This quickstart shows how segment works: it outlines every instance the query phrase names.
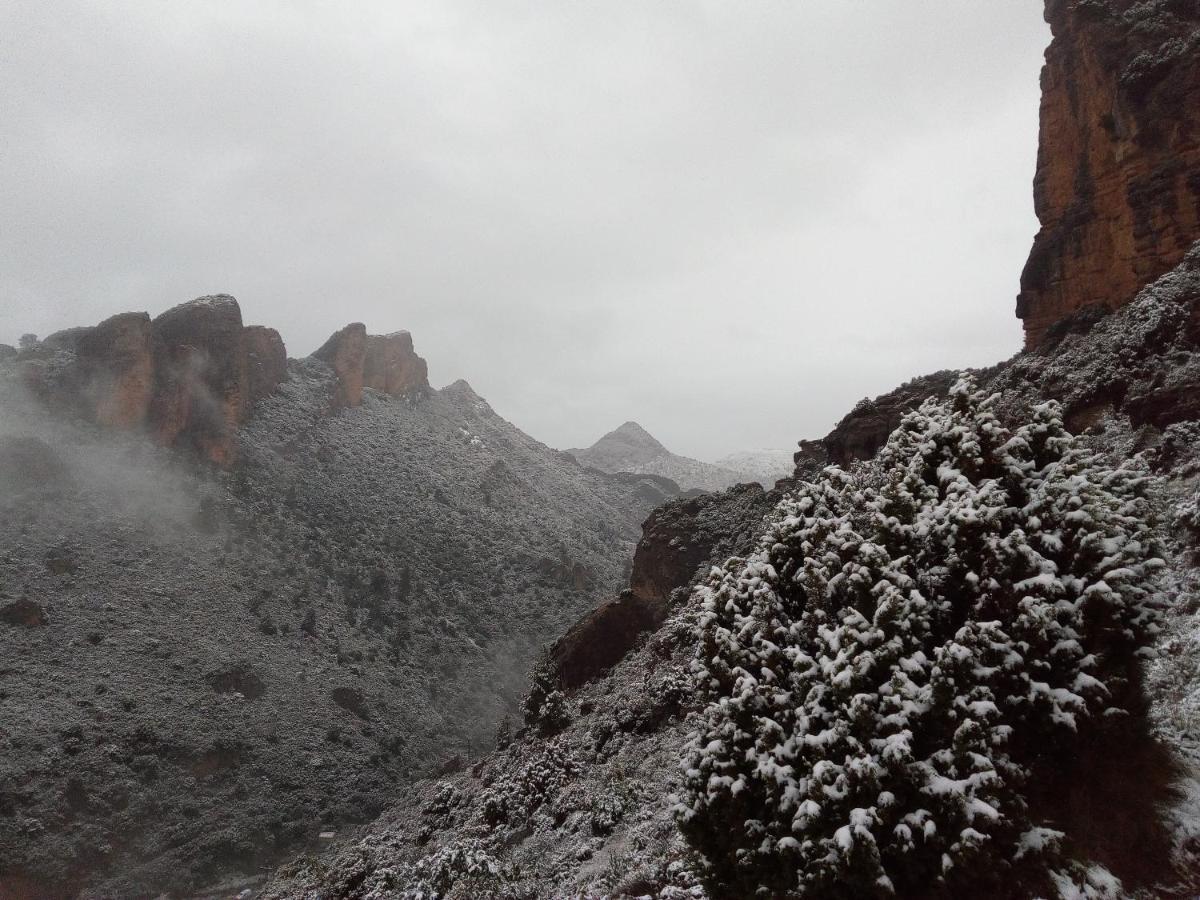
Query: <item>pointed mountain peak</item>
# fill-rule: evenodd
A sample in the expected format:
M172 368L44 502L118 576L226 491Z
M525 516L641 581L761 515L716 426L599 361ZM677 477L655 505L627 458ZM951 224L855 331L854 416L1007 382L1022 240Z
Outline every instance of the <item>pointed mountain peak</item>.
M664 453L668 452L663 445L639 424L633 421L627 421L616 429L603 436L594 446L607 441L616 440L639 447L657 449Z

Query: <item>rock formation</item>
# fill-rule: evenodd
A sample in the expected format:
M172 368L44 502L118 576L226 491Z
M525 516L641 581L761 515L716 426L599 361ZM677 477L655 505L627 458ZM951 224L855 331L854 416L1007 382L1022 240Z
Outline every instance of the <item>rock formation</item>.
M155 359L152 323L148 313L118 313L81 335L75 347L79 362L85 399L96 422L103 426L128 428L142 425L147 417L155 387Z
M328 364L336 374L338 387L333 403L335 408L358 406L361 402L367 342L366 326L361 323L351 323L333 334L312 356Z
M247 414L254 403L271 394L286 377L287 356L285 346L280 335L275 329L263 326L246 326L242 331L243 350L245 363Z
M382 336L368 335L363 370L363 385L394 396L404 396L414 392L428 389L426 361L414 352L412 338L409 332L402 331Z
M154 435L162 444L191 446L203 456L220 465L228 465L233 459L236 428L243 419L246 406L246 369L241 336L243 327L240 309L236 301L227 295L202 298L174 307L153 320L156 349L155 394L151 409Z
M1138 290L1177 265L1200 234L1200 4L1175 0L1048 0L1045 14L1053 35L1043 71L1038 162L1034 185L1035 207L1041 226L1021 278L1016 314L1024 321L1027 349L1040 345L1058 322L1091 306L1110 311L1131 301Z
M331 366L337 378L338 385L333 401L334 408L356 407L361 403L363 387L367 387L395 396L406 396L429 389L426 361L414 352L411 334L403 331L381 336L368 335L363 323L351 323L334 334L312 356Z
M175 306L153 319L144 311L117 314L95 326L64 329L39 342L30 335L20 351L0 346L0 359L16 359L27 387L47 405L59 411L77 414L104 427L145 430L163 445L183 447L220 466L229 467L236 457L237 429L251 418L255 403L271 395L287 376L287 349L275 328L244 325L238 302L231 296L214 294ZM352 323L334 334L313 356L331 367L336 377L332 409L359 406L364 386L395 396L411 396L429 391L426 361L415 353L410 333L402 331L380 336L368 335L364 324Z

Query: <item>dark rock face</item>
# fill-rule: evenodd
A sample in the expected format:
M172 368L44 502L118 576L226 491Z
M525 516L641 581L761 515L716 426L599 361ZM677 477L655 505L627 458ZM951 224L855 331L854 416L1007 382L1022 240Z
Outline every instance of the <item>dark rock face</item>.
M748 535L760 528L762 519L780 498L779 490L765 491L758 484L742 484L720 494L704 494L691 498L672 501L654 510L643 526L643 535L635 552L630 587L634 595L645 602L666 605L675 589L688 585L703 562L723 554L732 555L745 545Z
M1002 365L984 379L989 387L1016 396L1030 393L1034 384L1039 397L1056 399L1062 403L1067 426L1078 433L1102 425L1105 418L1115 413L1126 415L1135 429L1147 426L1160 430L1180 422L1200 419L1200 342L1194 325L1200 306L1200 241L1177 267L1148 286L1124 309L1096 321L1090 330L1066 335L1052 353L1025 353Z
M332 368L337 379L337 388L333 403L335 408L356 407L361 403L367 345L366 327L361 323L351 323L332 335L312 356L326 363Z
M1026 347L1040 346L1055 323L1088 306L1114 309L1131 301L1139 289L1177 265L1200 234L1200 5L1176 0L1048 0L1045 14L1053 34L1042 75L1040 142L1034 189L1036 210L1041 226L1022 276L1016 314L1025 321Z
M625 591L618 598L605 602L584 617L553 645L550 655L553 670L561 687L572 690L599 676L618 662L635 647L642 634L657 628L667 618L668 603L636 596L632 591Z
M763 518L780 498L780 490L767 492L757 483L747 483L718 494L707 494L672 501L654 510L644 524L642 537L635 553L629 589L585 615L551 648L550 663L561 687L574 690L620 662L636 645L643 634L658 629L670 612L673 591L690 585L703 570L702 563L747 551L760 527Z
M885 442L889 434L898 426L903 415L931 396L944 397L958 374L947 371L943 371L915 379L888 393L871 400L865 399L859 402L822 441L830 462L844 467L856 460L871 458ZM811 441L806 443L803 451L806 460L813 461L817 452ZM801 462L799 453L797 463Z

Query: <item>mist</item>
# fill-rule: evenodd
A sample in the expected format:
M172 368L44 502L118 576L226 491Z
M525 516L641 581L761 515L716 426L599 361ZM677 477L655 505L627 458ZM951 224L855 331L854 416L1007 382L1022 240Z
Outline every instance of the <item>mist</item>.
M547 4L473 2L335 5L53 2L8 5L0 14L0 94L7 120L2 195L13 226L0 243L0 341L96 321L121 310L159 311L204 293L237 295L248 321L278 327L292 356L305 356L345 322L362 319L373 333L410 329L436 386L464 378L505 417L554 447L585 446L626 419L635 419L674 451L700 458L822 435L856 401L925 371L990 363L1013 353L1021 341L1012 301L1035 226L1030 193L1036 150L1039 65L1049 29L1026 4L884 0L870 4Z

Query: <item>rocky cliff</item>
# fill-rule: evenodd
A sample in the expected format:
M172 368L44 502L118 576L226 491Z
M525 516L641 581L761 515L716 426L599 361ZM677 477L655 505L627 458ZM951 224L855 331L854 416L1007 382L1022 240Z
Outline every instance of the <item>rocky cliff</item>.
M146 430L161 446L188 448L201 457L225 469L235 462L237 429L251 418L256 403L274 392L287 376L287 349L275 328L244 325L239 304L231 295L213 295L180 304L152 319L145 311L118 314L93 327L80 327L58 332L15 355L28 387L52 408L77 414L105 428ZM335 333L313 356L334 371L328 411L361 405L364 386L389 395L409 397L429 390L426 361L415 353L409 332L369 336L363 323L353 323Z
M1200 5L1190 0L1048 0L1045 14L1054 35L1043 68L1038 161L1034 185L1035 208L1041 225L1022 275L1016 313L1024 322L1027 348L1040 345L1061 321L1088 309L1111 310L1130 302L1139 289L1178 264L1193 242L1200 238Z

